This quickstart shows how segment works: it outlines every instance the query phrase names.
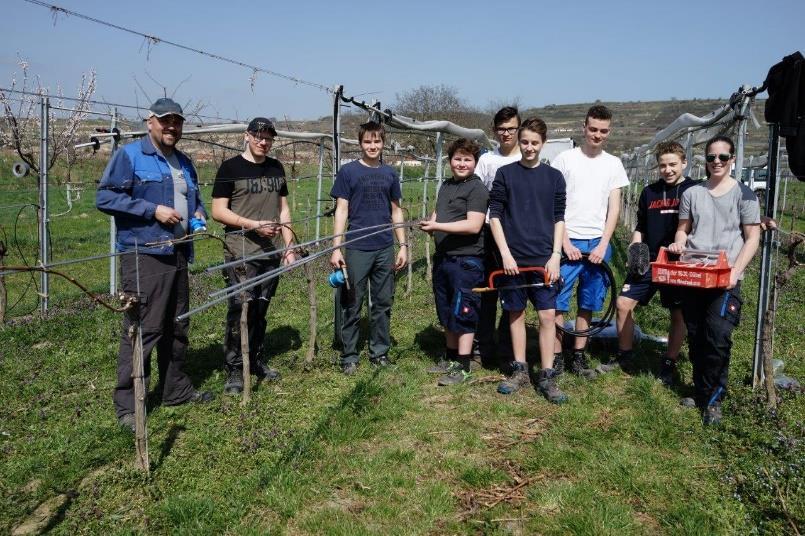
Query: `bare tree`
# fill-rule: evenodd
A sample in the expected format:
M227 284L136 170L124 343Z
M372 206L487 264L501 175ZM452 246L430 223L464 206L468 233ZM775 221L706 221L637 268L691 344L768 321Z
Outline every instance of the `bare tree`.
M396 105L395 110L402 115L406 115L418 120L447 120L471 128L483 128L488 121L487 115L464 101L459 95L457 88L442 84L433 86L423 85L396 95Z
M19 57L18 65L22 71L18 80L16 73L11 82L9 92L0 91L0 103L3 109L3 121L5 128L0 131L0 145L12 147L18 155L37 175L40 171L39 166L41 119L38 107L40 98L50 94L49 88L43 86L40 76L30 74L28 62ZM53 97L53 106L68 109L66 118L56 119L56 110L50 110L48 118L50 125L48 171L63 157L66 157L67 176L68 183L71 177L69 172L77 157L76 153L73 149L79 127L88 117L90 110L90 101L95 91L96 78L94 70L82 74L75 99L71 99L66 107L61 86L57 86L56 93Z

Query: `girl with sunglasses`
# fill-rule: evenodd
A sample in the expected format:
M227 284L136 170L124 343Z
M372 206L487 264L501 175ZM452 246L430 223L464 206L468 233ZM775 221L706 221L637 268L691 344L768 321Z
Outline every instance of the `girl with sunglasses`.
M758 248L760 236L760 210L758 201L752 190L729 175L735 159L733 141L727 136L717 136L707 141L705 153L707 180L683 192L679 209L679 221L674 241L668 249L675 253L682 253L686 250L725 250L731 269L729 285L726 289L710 289L686 288L683 297L683 314L688 333L689 356L692 363L696 405L702 410L703 424L718 425L721 420L721 402L727 391L729 362L732 343L731 334L739 322L742 302L740 289L745 270Z

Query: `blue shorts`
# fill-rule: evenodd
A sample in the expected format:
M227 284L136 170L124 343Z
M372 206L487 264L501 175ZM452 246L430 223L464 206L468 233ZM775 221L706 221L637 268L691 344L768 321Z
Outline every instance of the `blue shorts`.
M499 293L502 309L506 311L525 311L529 300L537 311L556 309L556 301L558 290L556 284L550 287L537 287L513 289L501 289ZM513 276L498 276L495 280L495 287L501 287L540 283L544 282L544 274L537 272L526 272Z
M654 283L651 280L651 274L650 271L642 276L634 275L628 275L620 292L621 296L637 301L640 305L644 306L648 304L657 291L659 291L662 307L669 309L679 309L682 305L682 294L679 287Z
M452 256L438 255L434 257L433 272L433 289L438 319L440 323L445 329L458 334L474 333L479 319L481 295L472 292L472 288L484 286L484 265L482 257L470 256Z
M606 296L609 283L603 270L584 259L575 262L563 258L563 263L560 268L560 274L564 281L564 285L556 300L556 311L567 312L576 280L579 280L577 295L577 308L596 312L602 310ZM588 253L600 243L600 238L593 239L570 239L571 243L583 253ZM612 247L610 243L607 248L604 259L607 263L612 257Z

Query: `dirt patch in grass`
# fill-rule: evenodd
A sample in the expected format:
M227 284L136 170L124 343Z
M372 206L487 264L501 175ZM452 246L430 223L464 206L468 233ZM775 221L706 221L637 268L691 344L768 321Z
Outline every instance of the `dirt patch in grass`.
M522 443L533 442L547 430L548 419L544 417L529 419L520 424L514 423L497 422L492 426L488 428L486 433L480 437L495 451L501 451Z
M482 510L487 510L504 503L510 506L516 506L526 500L527 487L532 484L545 479L550 475L543 473L528 476L521 468L509 460L503 460L495 466L508 476L508 482L501 484L496 484L480 490L466 490L455 493L462 511L460 517L464 520L474 516Z

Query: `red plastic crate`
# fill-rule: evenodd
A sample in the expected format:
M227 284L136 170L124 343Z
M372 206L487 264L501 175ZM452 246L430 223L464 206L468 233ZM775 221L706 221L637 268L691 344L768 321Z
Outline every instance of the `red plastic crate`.
M656 261L651 263L651 270L652 282L656 283L699 288L726 288L729 284L731 271L725 251L711 252L702 252L690 251L686 253L699 253L703 256L711 256L715 259L715 263L671 261L668 260L667 248L660 248Z

